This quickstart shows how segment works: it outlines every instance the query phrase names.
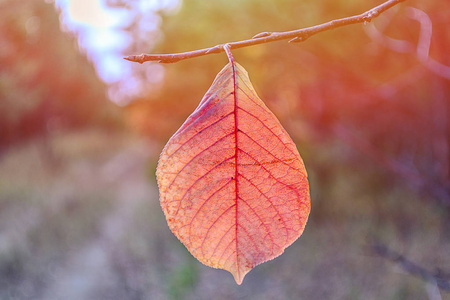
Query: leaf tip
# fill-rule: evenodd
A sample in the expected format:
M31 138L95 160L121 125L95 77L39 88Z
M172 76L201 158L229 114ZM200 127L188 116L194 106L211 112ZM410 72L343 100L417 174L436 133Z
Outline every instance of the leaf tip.
M241 285L246 274L241 275L238 271L237 273L232 273L233 276L235 280L238 285Z
M241 285L243 281L245 276L246 276L248 272L252 270L252 267L248 268L247 270L247 268L243 270L239 270L231 271L230 272L233 276L235 280L238 285Z

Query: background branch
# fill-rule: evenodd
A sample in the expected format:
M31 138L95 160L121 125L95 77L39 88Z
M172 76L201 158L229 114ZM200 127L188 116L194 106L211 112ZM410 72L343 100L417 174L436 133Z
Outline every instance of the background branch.
M396 263L407 273L412 275L417 276L428 282L435 284L441 289L446 291L450 291L450 283L449 274L443 271L438 269L434 272L416 264L408 259L404 256L397 252L389 248L385 245L379 242L375 242L371 247L373 252L378 255L388 260Z
M319 25L297 30L282 32L263 32L256 35L251 39L241 41L226 43L233 49L251 46L281 40L290 39L290 42L302 42L311 36L321 32L348 25L358 23L369 22L386 10L405 0L388 0L380 5L369 10L361 14L349 17L333 20ZM125 57L124 59L142 64L147 61L157 61L161 63L173 63L182 60L210 54L224 52L223 43L212 47L187 52L171 54L149 54L133 55Z
M366 33L376 42L393 51L401 53L412 53L414 52L419 62L432 72L439 76L450 80L450 67L443 64L429 57L431 43L432 29L432 23L430 18L424 11L411 7L407 7L407 13L408 17L417 21L420 25L420 31L417 46L408 41L391 38L384 34L384 28L378 28L373 24L370 26L365 27Z

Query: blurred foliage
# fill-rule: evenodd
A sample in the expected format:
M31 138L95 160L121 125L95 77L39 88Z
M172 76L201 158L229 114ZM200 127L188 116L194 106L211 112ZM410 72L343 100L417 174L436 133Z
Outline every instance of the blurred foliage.
M414 50L410 53L397 53L374 41L365 32L363 23L318 34L299 44L278 42L233 50L235 57L248 71L251 79L260 96L275 113L306 156L306 163L323 177L331 170L310 154L314 147L323 149L335 144L336 137L355 150L349 153L347 148L332 147L333 160L361 168L373 168L393 174L389 181L401 178L417 191L450 208L449 145L450 124L447 120L450 109L450 86L448 80L428 70L417 58ZM184 1L177 13L165 15L162 24L163 38L153 53L175 53L203 48L226 42L247 39L260 32L293 30L360 13L379 4L381 1L268 1L246 0L231 2L225 0L209 1ZM191 59L167 66L164 84L160 89L128 105L128 115L131 122L140 131L165 142L197 105L218 72L228 61L223 53ZM385 34L411 43L416 46L419 35L419 23L407 17L406 5L421 9L431 18L433 25L430 56L442 64L450 65L450 35L449 31L450 7L439 1L408 1L374 20L375 25L386 24ZM354 154L361 151L363 156Z
M26 0L20 1L0 1L0 116L0 146L10 145L27 138L46 134L55 130L99 125L109 127L116 127L119 123L120 118L117 110L113 104L109 102L105 94L105 85L97 76L92 64L85 55L80 53L75 38L67 32L61 32L58 15L53 5L44 1Z
M170 299L176 300L181 299L185 299L186 295L194 288L197 283L198 279L197 268L197 261L193 257L186 253L184 254L188 256L184 263L180 264L177 268L168 275L167 291L166 292Z

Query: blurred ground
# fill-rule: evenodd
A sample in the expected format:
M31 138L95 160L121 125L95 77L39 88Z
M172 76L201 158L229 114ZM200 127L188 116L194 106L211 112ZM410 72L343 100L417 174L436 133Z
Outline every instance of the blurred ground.
M225 55L212 55L164 66L155 64L133 65L132 77L123 70L119 86L108 86L99 79L92 58L79 48L80 33L68 32L52 1L23 0L19 1L0 0L0 299L53 299L282 299L450 299L450 293L405 272L394 263L373 254L367 245L377 240L421 266L450 278L450 139L449 30L450 10L444 1L407 1L365 25L355 25L323 33L295 46L280 42L232 51L236 59L245 66L258 93L293 138L306 164L311 186L312 211L304 234L279 257L252 270L238 287L229 273L204 266L193 258L169 230L159 203L155 175L158 156L163 145L194 109L218 72L227 61ZM256 1L183 1L171 12L154 11L147 14L135 9L145 1L120 1L101 2L128 12L130 21L116 30L130 38L125 55L149 51L167 53L181 52L251 37L258 32L291 30L362 12L382 1ZM112 104L105 91L128 95L134 101L122 108ZM135 100L136 79L152 89ZM418 57L418 51L429 49L425 57ZM378 29L378 40L367 33ZM429 63L441 65L441 71L431 68ZM393 46L407 45L406 52ZM132 89L120 91L122 84ZM148 29L150 23L160 27Z
M336 194L320 201L314 170L310 170L313 200L311 218L303 236L280 257L256 268L249 273L241 286L237 286L229 273L203 266L191 256L168 229L159 205L154 173L159 150L157 146L137 138L108 133L100 130L87 130L52 136L45 141L35 140L13 147L0 158L0 299L429 299L437 295L433 286L403 272L393 264L373 255L366 247L371 238L377 238L428 268L440 267L445 270L450 268L450 237L448 231L448 220L438 208L425 203L408 191L397 188L383 190L383 195L365 193L359 188L367 178L345 170L334 172Z

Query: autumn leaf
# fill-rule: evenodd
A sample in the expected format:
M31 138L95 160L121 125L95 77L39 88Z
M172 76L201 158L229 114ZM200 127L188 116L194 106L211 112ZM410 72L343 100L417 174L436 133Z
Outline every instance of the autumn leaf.
M168 142L161 155L157 171L161 205L171 230L198 260L211 267L225 269L232 273L237 283L241 284L245 275L255 266L278 256L302 234L310 211L310 197L306 170L294 143L276 118L257 95L244 68L230 59L230 63L222 69L197 108Z

